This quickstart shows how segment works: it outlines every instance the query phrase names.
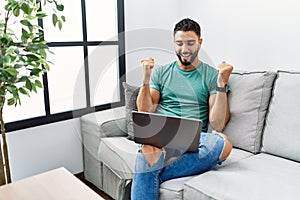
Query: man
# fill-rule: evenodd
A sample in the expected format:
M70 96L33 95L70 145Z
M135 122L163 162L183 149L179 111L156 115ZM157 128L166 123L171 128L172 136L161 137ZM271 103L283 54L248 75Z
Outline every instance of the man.
M207 133L208 121L213 129L218 132L222 130L228 122L230 115L227 97L227 85L229 77L233 69L232 66L223 61L216 69L200 61L198 57L198 52L202 44L201 31L198 23L190 19L183 19L175 25L174 32L174 41L178 60L165 66L158 67L153 70L154 62L154 58L146 58L141 60L143 72L143 83L140 89L137 101L137 106L139 111L150 112L155 112L163 114L202 119L203 123L203 127L199 145L199 151L195 153L191 152L187 152L179 156L164 167L166 152L162 149L149 145L141 145L137 157L132 186L131 197L133 200L138 199L159 199L159 184L170 179L198 174L202 173L213 168L216 164L220 163L229 156L232 146L229 140L224 134L218 133Z

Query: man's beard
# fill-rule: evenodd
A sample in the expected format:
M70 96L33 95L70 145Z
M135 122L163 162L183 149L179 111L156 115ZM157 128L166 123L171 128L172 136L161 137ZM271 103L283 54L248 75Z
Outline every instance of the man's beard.
M192 52L191 57L189 61L187 60L188 61L184 61L181 57L181 56L183 54L179 53L176 52L176 54L179 60L184 66L188 66L192 64L195 59L197 58L198 54L200 48L197 49L199 50L196 50L193 54Z

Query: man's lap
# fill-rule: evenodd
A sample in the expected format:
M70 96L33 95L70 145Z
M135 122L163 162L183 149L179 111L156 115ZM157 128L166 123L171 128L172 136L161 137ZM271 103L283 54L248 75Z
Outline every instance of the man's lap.
M202 173L215 167L218 163L220 164L224 161L218 160L221 154L224 146L224 138L220 135L216 133L201 133L199 145L199 151L195 153L193 152L187 152L179 156L164 167L161 171L160 176L161 182L171 179L176 178L193 175Z
M163 152L157 161L162 163L157 163L151 167L148 164L146 159L140 159L144 157L140 150L138 157L141 158L137 160L136 167L136 173L142 173L144 167L145 172L150 172L153 166L153 170L159 170L160 183L170 179L193 175L202 173L215 167L217 164L223 162L219 160L221 154L225 143L224 138L220 135L216 133L201 133L199 145L199 151L194 153L195 152L187 152L179 154L176 158L169 162L166 162L163 157L165 157L166 152Z

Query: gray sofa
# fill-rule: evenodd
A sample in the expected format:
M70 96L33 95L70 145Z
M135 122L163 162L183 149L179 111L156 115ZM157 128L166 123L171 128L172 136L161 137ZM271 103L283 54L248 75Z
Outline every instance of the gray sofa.
M272 72L266 71L259 72L234 72L231 76L229 82L231 89L229 96L229 101L231 112L231 119L223 132L228 135L234 146L232 153L226 161L215 169L199 175L170 180L160 184L160 199L226 199L230 200L287 199L300 199L300 193L300 135L299 127L300 123L300 73L283 71ZM134 108L136 96L138 89L125 84L125 93L126 99L125 106L89 114L81 117L81 125L84 148L84 177L109 195L114 199L130 199L130 190L137 148L137 144L127 138L131 124L129 112Z

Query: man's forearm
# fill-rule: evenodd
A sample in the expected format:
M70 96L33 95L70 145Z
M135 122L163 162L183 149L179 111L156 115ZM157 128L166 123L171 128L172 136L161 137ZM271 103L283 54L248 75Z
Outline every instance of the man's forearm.
M230 113L228 104L227 93L221 92L217 92L215 99L215 101L210 114L210 122L213 129L217 131L220 131L224 129L230 117Z
M150 92L150 89L149 84L143 84L140 88L140 90L137 99L137 105L138 111L147 112L152 112L153 104Z
M137 104L138 111L147 112L152 112L154 102L153 104L153 102L150 90L150 85L149 85L152 69L154 66L154 59L152 58L143 58L145 59L141 59L142 68L143 72L143 83L140 89L137 99L136 106Z

